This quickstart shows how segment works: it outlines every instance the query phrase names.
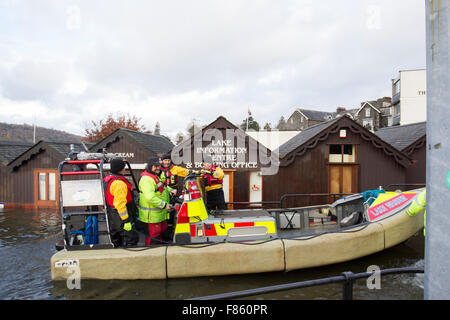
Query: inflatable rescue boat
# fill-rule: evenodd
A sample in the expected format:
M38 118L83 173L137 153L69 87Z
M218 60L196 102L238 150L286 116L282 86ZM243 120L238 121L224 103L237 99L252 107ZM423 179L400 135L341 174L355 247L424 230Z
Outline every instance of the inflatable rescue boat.
M383 250L404 242L423 228L423 213L410 218L405 211L421 190L392 192L381 190L374 190L345 197L331 204L298 208L276 209L228 210L220 212L207 212L205 204L205 199L200 175L192 173L183 180L183 194L174 200L173 218L169 225L172 231L171 240L151 246L144 246L144 234L136 247L114 248L109 235L103 181L109 162L115 156L108 154L81 153L59 164L60 200L63 238L57 246L58 251L51 258L51 276L53 280L63 280L73 277L74 272L82 279L160 279L228 275L294 270L334 264L360 258ZM127 177L134 186L135 196L140 192L129 163Z

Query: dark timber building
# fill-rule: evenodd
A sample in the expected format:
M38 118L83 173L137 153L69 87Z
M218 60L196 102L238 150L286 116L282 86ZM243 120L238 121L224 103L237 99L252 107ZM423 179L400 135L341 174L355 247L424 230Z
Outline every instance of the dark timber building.
M1 166L1 182L0 201L7 205L18 205L28 207L59 207L59 185L57 168L60 162L64 160L72 149L76 152L86 151L81 143L39 141L34 145L21 149L21 153L10 156L3 156L2 163L9 161L8 166ZM152 156L158 156L173 149L173 145L168 138L161 136L156 136L125 129L117 129L111 135L94 145L88 144L89 152L100 152L104 150L109 153L113 153L129 161L133 169L143 170L148 158ZM12 153L14 147L8 147L8 152ZM15 150L20 149L16 145ZM3 162L3 157L7 160Z
M347 116L343 116L311 127L303 131L281 146L278 150L280 157L280 168L278 174L273 176L264 176L263 185L273 187L264 189L263 199L267 201L278 200L285 194L297 194L356 193L395 183L405 184L407 170L411 163L411 159L404 153L398 150ZM330 202L330 197L321 197L304 197L288 198L287 206L301 206Z
M410 157L413 161L412 165L408 167L406 174L406 183L411 184L426 184L426 122L421 122L412 124L400 126L395 126L383 128L376 132L376 135Z

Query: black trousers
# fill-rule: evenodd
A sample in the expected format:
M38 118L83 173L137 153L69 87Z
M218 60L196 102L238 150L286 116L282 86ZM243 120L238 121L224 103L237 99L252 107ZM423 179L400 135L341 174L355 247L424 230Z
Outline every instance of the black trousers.
M206 201L208 211L213 210L226 210L227 208L225 202L223 189L221 188L217 189L206 192L206 197L207 203Z
M138 244L139 239L139 235L136 231L134 227L129 231L125 231L123 228L124 224L116 210L111 210L113 211L108 211L108 221L111 240L115 247L128 246L134 246Z

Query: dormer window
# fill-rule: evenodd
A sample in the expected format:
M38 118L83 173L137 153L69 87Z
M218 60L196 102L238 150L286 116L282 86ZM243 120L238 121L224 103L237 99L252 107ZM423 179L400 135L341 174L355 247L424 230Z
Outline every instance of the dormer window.
M332 163L355 163L356 161L356 152L355 145L330 145L329 148L329 162Z
M365 111L365 115L366 117L370 117L370 108L366 108Z

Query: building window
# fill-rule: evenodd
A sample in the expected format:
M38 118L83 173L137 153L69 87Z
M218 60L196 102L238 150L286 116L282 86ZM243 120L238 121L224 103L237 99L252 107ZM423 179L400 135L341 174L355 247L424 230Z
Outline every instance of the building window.
M388 119L388 125L389 127L393 125L393 119L394 118L390 117Z
M373 128L373 119L364 119L363 122L363 127L364 127L369 130L372 130Z
M398 80L398 81L394 83L394 95L398 94L399 92L400 94L400 80Z
M48 186L49 192L48 190L49 199L47 200L54 201L56 200L56 175L54 172L50 172L49 174L48 172Z
M56 174L53 172L39 172L39 179L38 196L38 200L44 200L55 201L56 199Z
M55 205L58 198L57 181L57 175L56 170L36 169L35 172L35 197L36 205Z
M330 145L329 148L329 162L332 163L354 163L356 160L356 150L355 145L350 145L347 144L343 145Z
M366 117L370 117L370 108L366 108L365 111L365 115Z
M394 107L394 115L400 115L400 102L398 105L397 103Z
M39 198L37 199L42 200L47 200L47 191L46 193L47 187L47 178L46 173L39 173Z

